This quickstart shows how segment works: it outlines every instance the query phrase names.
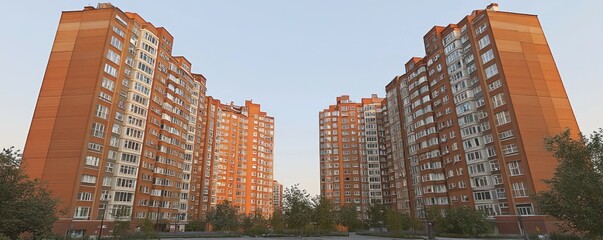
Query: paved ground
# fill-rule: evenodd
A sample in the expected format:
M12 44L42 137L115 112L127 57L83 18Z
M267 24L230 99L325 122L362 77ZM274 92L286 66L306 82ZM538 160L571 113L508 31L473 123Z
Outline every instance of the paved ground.
M337 237L333 236L317 237L304 237L303 240L347 240L355 239L378 240L400 240L396 238L375 237L365 236L350 234L350 237ZM248 240L253 239L258 240L262 239L269 240L299 240L303 238L297 237L290 237L268 238L259 238L243 237L238 238L215 238L218 240ZM213 238L161 238L167 240L202 240L211 239ZM460 238L443 238L439 237L435 240L463 240ZM505 240L503 239L497 239L500 240ZM512 240L517 240L516 238Z
M351 233L349 237L332 236L318 237L304 237L303 240L347 240L356 239L377 240L383 240L396 239L394 238L375 237L356 235ZM215 238L221 240L248 240L253 239L257 240L261 239L266 240L299 240L303 238L297 237L289 237L267 238L259 238L243 237L238 238ZM213 238L162 238L162 240L202 240L211 239ZM459 239L454 239L457 240Z

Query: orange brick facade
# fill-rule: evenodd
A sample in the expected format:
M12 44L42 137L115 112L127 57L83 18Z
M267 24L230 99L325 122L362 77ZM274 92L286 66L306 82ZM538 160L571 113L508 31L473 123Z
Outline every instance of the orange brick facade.
M203 219L211 207L228 200L238 209L240 214L261 214L266 217L271 216L273 211L273 165L274 119L259 109L261 105L246 101L245 106L237 106L233 104L224 104L212 97L208 97L201 136L200 152L201 164L197 167L199 183L196 185L202 187L197 191L195 217Z
M406 65L406 73L393 79L386 87L388 146L388 174L393 174L389 182L390 187L388 200L394 208L422 218L429 208L443 208L463 206L475 207L496 219L499 233L519 233L520 229L532 233L553 230L550 219L538 215L530 196L547 188L541 180L550 178L558 161L544 150L543 138L560 133L568 127L576 135L579 129L552 56L537 17L533 15L499 12L496 3L483 10L475 11L456 24L432 28L424 37L425 57L411 59Z
M337 97L337 103L320 112L319 116L320 154L320 188L321 196L332 201L337 205L354 205L362 218L367 218L367 211L370 204L383 203L383 176L381 172L385 167L385 138L383 124L379 122L382 118L382 99L375 94L370 98L362 98L360 102L352 102L348 96Z
M242 195L241 213L250 213L259 209L269 215L272 211L273 118L260 111L260 105L249 102L243 107L244 113L231 109L232 115L245 119L245 124L233 126L230 134L219 140L230 140L239 142L219 146L226 149L245 143L243 147L230 152L219 152L225 156L237 152L242 154L235 165L224 158L227 175L212 179L206 185L202 166L212 165L214 161L201 151L208 145L202 135L206 129L208 108L212 108L213 97L206 100L206 79L202 75L191 72L192 65L186 58L172 55L173 36L164 28L154 26L135 13L126 13L109 4L99 4L97 8L87 7L80 11L67 11L62 14L32 121L23 156L24 167L30 177L42 179L60 200L59 209L66 209L52 230L59 235L110 235L114 221L131 221L132 230L141 225L143 219L151 219L158 231L180 231L188 221L202 217L204 192L210 184L221 186L216 200ZM244 177L243 185L234 183ZM221 192L232 193L229 197Z

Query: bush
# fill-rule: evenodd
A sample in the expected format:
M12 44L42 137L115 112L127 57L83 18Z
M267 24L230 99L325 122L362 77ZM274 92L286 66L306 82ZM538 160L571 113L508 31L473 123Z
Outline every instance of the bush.
M550 239L553 240L576 240L587 239L585 238L579 237L579 236L571 234L565 234L553 233L551 234L550 235Z

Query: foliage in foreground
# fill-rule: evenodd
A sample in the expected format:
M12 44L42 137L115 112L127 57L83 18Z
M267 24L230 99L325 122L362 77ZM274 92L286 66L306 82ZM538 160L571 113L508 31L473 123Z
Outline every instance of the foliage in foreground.
M592 237L603 237L603 136L603 128L588 137L582 135L577 139L572 139L569 129L558 135L545 138L545 148L556 157L559 163L552 178L544 182L551 188L534 196L537 203L538 210L543 213L565 221L564 231L576 230Z
M233 231L237 230L239 224L238 219L237 209L228 201L224 201L219 204L214 208L211 209L208 214L208 221L213 227L213 231Z
M486 220L486 217L483 212L473 208L465 207L458 208L454 208L446 209L445 216L437 218L435 222L435 226L438 231L446 233L467 235L472 236L476 236L487 233L493 228L492 224Z
M49 234L53 224L56 220L58 200L52 197L45 184L36 179L30 180L21 167L21 158L19 152L12 148L8 149L3 149L0 155L0 233L11 239L15 239L22 233L29 232L36 236L41 236Z
M284 217L288 227L292 229L297 229L298 234L302 234L305 226L311 222L312 216L312 204L310 199L310 195L304 190L300 189L297 184L285 189L283 206L284 212Z

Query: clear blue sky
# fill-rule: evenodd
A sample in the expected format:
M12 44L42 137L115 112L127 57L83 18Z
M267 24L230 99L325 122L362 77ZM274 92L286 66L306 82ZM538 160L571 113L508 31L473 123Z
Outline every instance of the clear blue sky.
M114 5L125 11L136 12L156 26L164 26L175 37L174 54L186 56L193 64L193 70L206 76L208 80L208 94L222 100L243 104L246 98L262 104L262 108L275 118L275 178L287 186L298 183L312 194L319 194L318 133L318 112L335 102L335 97L346 93L356 100L374 93L384 96L384 86L395 76L403 73L403 64L411 57L424 55L422 37L432 26L455 23L475 9L484 9L491 1L466 0L456 1L429 1L283 0L266 1L232 0L209 1L112 1ZM81 10L84 6L98 3L89 1L18 1L3 1L0 20L4 23L0 43L0 103L3 110L0 128L0 147L14 146L23 148L60 15L63 10ZM603 87L600 70L603 65L603 33L601 29L603 22L603 1L498 1L501 10L537 14L542 24L582 131L589 132L603 126L603 98L600 91Z

